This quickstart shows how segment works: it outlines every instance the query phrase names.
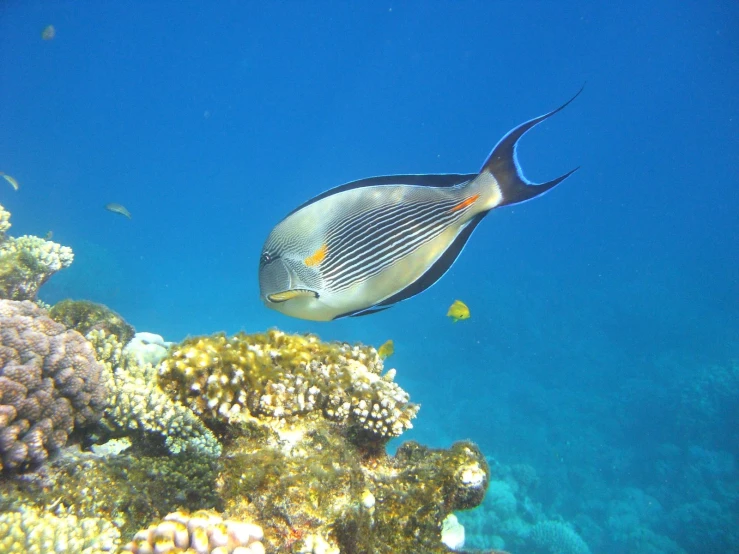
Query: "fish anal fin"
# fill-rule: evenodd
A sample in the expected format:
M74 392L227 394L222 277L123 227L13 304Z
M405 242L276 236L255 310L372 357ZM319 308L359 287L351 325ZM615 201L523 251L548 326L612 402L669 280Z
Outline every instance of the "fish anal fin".
M424 274L415 281L406 287L378 304L376 306L389 306L418 294L430 287L440 279L452 265L463 249L465 245L475 228L488 212L482 212L471 219L469 223L465 226L441 256L428 268Z

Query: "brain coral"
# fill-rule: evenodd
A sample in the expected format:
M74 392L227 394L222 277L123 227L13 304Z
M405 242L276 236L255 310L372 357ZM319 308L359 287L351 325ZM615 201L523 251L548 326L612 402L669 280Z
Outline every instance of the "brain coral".
M17 468L26 464L43 462L50 452L63 446L75 426L84 426L99 418L105 406L106 391L101 378L103 367L96 361L91 345L79 334L50 319L45 311L28 301L20 302L0 299L0 469Z
M419 406L410 403L408 394L392 381L396 372L392 369L382 376L383 362L374 348L337 343L324 343L311 335L289 335L276 330L262 334L249 335L241 333L229 338L222 334L191 338L174 347L171 354L160 366L160 382L176 399L191 406L196 413L212 418L234 419L245 410L256 417L287 418L312 412L322 413L325 418L363 429L378 437L397 436L412 426L411 421L416 415Z

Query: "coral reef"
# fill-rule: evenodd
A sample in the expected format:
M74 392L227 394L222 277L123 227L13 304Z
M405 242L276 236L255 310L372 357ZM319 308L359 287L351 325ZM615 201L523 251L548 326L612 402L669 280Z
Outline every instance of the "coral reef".
M10 213L0 204L0 244L5 240L6 231L7 232L11 226L10 221Z
M116 336L119 342L126 344L134 337L135 329L118 314L106 306L85 300L75 300L67 299L57 303L49 311L49 317L71 329L78 331L81 335L86 335L94 330L104 330L108 333Z
M95 330L89 333L88 338L95 347L98 359L102 361L105 367L105 379L109 392L109 405L105 412L105 420L112 428L143 433L161 435L169 451L176 454L189 449L215 457L220 456L221 446L213 434L190 409L171 399L157 386L157 372L151 364L139 364L134 357L122 355L123 347L114 335L108 335L104 330Z
M0 300L0 469L17 468L46 461L51 451L61 448L74 428L91 424L100 417L105 406L106 389L101 379L103 368L95 359L93 350L84 337L47 317L46 312L29 301Z
M488 482L488 469L483 457L473 443L458 442L448 450L429 449L414 442L403 443L394 456L388 456L382 449L369 451L352 443L339 426L315 415L292 425L278 425L274 421L252 422L246 436L240 437L225 449L223 460L224 467L217 480L226 516L235 519L251 519L263 524L268 551L291 552L449 552L441 540L443 522L450 513L474 507L482 501ZM319 551L311 545L326 543Z
M39 288L57 271L70 265L74 259L72 249L34 236L24 236L16 238L7 236L7 232L10 227L10 214L0 205L0 299L23 300L34 300Z
M529 496L540 480L533 467L525 464L504 465L490 458L491 479L484 503L476 511L459 514L459 519L466 526L467 547L504 549L516 552L529 552L533 554L589 554L590 548L575 528L566 522L553 519L544 512L540 505L534 503Z
M540 522L533 526L530 533L530 540L538 548L537 552L541 552L547 554L590 554L590 549L577 532L565 523L559 521L549 520Z
M72 446L64 448L59 455L45 464L40 472L33 474L7 475L0 479L0 512L16 511L25 506L32 506L42 510L48 506L55 506L79 518L100 517L112 522L128 540L137 530L173 511L182 509L193 510L218 508L221 504L216 491L216 480L220 466L217 461L209 457L187 454L149 456L134 445L123 453L98 455Z
M31 507L23 507L17 511L0 513L0 551L5 554L56 553L95 554L115 551L119 538L119 532L116 527L104 519L93 517L80 519L73 515L58 515L40 511Z
M137 533L132 541L121 548L120 554L147 554L153 552L164 554L171 552L182 552L184 548L200 554L265 554L265 549L261 541L263 534L261 527L252 523L224 519L214 512L200 511L193 514L182 512L176 512L169 514L160 522L150 525L147 529Z
M322 343L313 335L289 335L276 330L263 334L248 335L242 333L228 339L224 334L191 338L174 347L170 355L161 365L160 379L165 389L206 419L235 420L244 412L256 417L289 418L314 412L321 413L325 418L383 439L400 435L404 430L412 427L411 421L416 415L419 406L410 403L408 394L392 381L396 372L392 369L383 375L383 361L374 348L337 343Z
M276 330L263 334L195 338L168 349L161 337L143 336L127 351L111 327L87 324L95 318L59 316L62 322L90 330L85 337L53 320L31 302L0 301L0 361L0 401L5 428L0 430L3 464L14 467L46 459L49 450L63 446L73 425L102 420L80 443L67 447L33 473L7 473L0 481L0 515L7 524L7 547L50 553L71 544L75 552L105 552L126 542L122 552L200 552L242 554L280 553L335 554L408 552L449 553L447 543L460 548L464 529L453 525L455 513L481 504L489 481L489 467L475 444L460 441L447 449L430 449L411 441L401 445L393 457L385 451L386 441L408 429L419 408L393 380L395 370L384 373L383 363L374 348L320 342L315 336L287 335ZM33 379L45 383L39 390L68 409L54 420L55 401L39 402ZM39 434L31 416L53 420L51 439ZM35 517L45 539L41 546L22 523ZM42 454L27 446L20 459L18 443L45 446ZM157 361L166 351L170 354L157 368L146 360ZM72 394L86 392L86 405ZM94 528L99 543L84 533ZM17 426L21 416L29 420L26 426ZM22 389L10 385L23 377ZM214 512L187 514L193 510L218 510ZM110 404L101 401L107 389Z

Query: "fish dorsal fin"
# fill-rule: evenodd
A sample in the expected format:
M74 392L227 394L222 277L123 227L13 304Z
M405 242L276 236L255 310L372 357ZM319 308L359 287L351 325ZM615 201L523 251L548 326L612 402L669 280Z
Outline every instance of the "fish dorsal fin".
M305 202L290 212L287 217L309 205L329 196L349 190L374 186L391 185L403 185L437 187L452 187L470 181L478 175L476 174L438 174L434 175L422 174L414 174L412 175L396 175L372 177L350 182L328 190L316 196Z

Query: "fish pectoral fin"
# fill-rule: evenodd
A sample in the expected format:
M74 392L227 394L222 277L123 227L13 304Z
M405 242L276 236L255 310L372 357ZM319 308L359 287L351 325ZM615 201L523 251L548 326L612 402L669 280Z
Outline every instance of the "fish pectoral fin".
M293 289L268 295L267 298L270 302L279 303L298 298L308 298L306 297L318 298L319 294L315 291L304 289Z

